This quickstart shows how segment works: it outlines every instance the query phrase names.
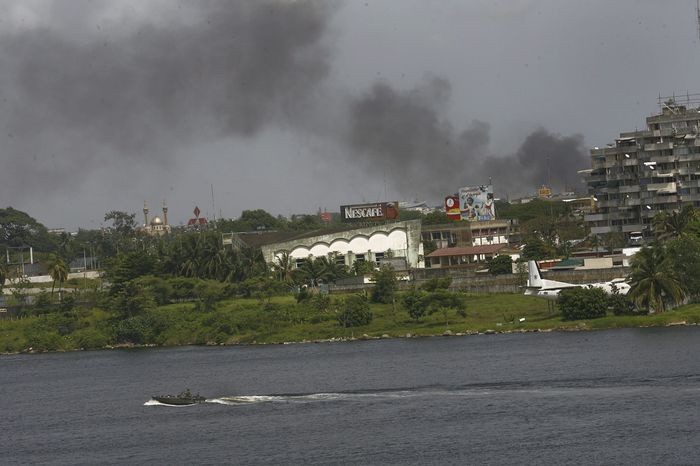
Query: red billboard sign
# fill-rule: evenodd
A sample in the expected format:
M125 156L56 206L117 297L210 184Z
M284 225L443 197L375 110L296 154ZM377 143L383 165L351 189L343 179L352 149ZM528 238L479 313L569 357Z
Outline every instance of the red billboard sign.
M445 211L448 218L452 220L461 220L461 215L459 201L459 195L452 195L445 198Z

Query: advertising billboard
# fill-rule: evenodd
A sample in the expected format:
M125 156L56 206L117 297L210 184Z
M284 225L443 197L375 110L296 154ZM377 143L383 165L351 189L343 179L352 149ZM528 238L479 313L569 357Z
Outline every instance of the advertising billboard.
M341 213L341 218L343 222L369 222L376 221L393 220L397 219L399 215L398 206L398 202L383 202L381 203L358 204L350 205L345 205L340 207Z
M493 185L479 185L481 186L467 187L460 188L459 192L460 212L462 220L479 221L496 220L493 190Z
M445 198L445 207L446 215L449 219L454 220L461 220L460 204L458 195L452 195Z

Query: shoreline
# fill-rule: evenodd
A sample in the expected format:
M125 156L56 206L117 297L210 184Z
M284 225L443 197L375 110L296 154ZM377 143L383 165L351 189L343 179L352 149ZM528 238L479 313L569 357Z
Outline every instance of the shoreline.
M417 334L407 333L403 335L391 335L384 333L379 336L373 336L365 333L356 337L336 337L320 339L274 342L247 342L221 343L209 342L202 344L188 344L160 345L152 343L144 344L125 343L88 349L82 348L54 350L35 350L31 347L21 351L13 352L1 352L0 357L13 355L63 353L91 351L126 350L133 349L193 347L200 346L214 347L257 346L290 345L336 343L343 343L376 340L429 338L444 337L462 337L490 335L562 332L578 332L612 330L636 328L659 328L699 326L699 323L684 320L659 324L601 327L590 327L585 324L590 321L584 321L571 327L550 327L546 328L495 330L455 332L448 329L441 333L429 334Z

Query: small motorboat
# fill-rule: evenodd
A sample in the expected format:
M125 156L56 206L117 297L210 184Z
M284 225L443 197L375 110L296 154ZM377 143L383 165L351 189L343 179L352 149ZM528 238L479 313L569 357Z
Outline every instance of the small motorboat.
M206 398L197 394L192 394L190 390L186 388L186 390L177 395L166 395L152 396L152 399L160 403L168 405L177 406L183 406L192 405L205 402Z

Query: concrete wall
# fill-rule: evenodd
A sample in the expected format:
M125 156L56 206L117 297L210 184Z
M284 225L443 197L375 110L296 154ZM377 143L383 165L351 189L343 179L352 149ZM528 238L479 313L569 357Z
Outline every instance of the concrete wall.
M457 269L423 269L412 271L413 280L409 282L399 282L399 288L405 289L415 286L419 286L430 279L448 276L452 277L451 289L465 291L473 293L522 293L527 279L527 273L493 276L489 274ZM610 281L615 278L621 278L630 273L630 269L625 267L619 267L610 269L555 271L542 271L543 278L570 283L586 283ZM357 291L373 286L350 285L341 287L330 285L330 292Z

